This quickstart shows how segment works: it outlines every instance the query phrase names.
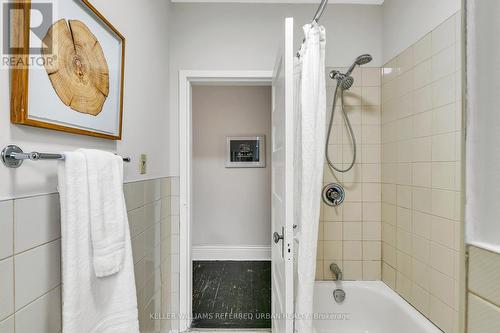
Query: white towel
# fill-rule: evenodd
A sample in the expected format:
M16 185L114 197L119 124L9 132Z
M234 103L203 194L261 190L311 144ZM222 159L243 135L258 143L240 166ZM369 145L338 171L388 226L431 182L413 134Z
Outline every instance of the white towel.
M93 263L96 276L101 277L108 276L116 273L120 270L122 263L124 254L125 232L125 225L127 220L125 204L123 192L123 162L122 158L112 153L98 150L82 149L78 151L84 154L86 160L89 191L91 238L93 249Z
M124 216L124 251L120 271L110 276L104 277L97 277L94 271L93 256L93 248L91 240L91 201L87 162L83 151L65 153L65 161L59 164L59 187L61 207L62 255L63 305L62 315L63 323L63 333L107 333L111 332L130 333L139 332L137 304L130 234L126 214Z

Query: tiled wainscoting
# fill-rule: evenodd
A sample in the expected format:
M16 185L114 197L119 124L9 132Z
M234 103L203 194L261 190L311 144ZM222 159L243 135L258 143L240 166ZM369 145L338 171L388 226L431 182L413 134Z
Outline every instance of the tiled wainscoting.
M331 172L326 163L324 170L324 185L332 182L341 184L346 192L345 202L341 206L333 208L322 203L318 246L316 279L321 280L331 280L333 277L329 269L330 263L335 262L343 269L345 280L379 280L381 275L381 173L380 94L380 68L367 68L358 68L353 72L354 84L350 91L345 92L345 109L351 121L357 144L357 157L355 167L347 173ZM350 164L353 154L351 141L344 123L339 100L336 108L329 149L332 162L339 168L345 169ZM330 118L336 81L329 78L328 73L334 68L327 68L327 127ZM348 68L342 68L338 70L345 72Z
M497 333L500 328L500 290L499 286L500 276L500 254L491 252L471 246L469 247L468 288L467 296L468 300L468 333Z
M384 66L382 81L382 198L383 280L445 332L458 332L459 282L459 268L463 256L460 252L462 226L461 209L462 110L461 105L461 15L457 13L422 39Z
M61 331L61 286L60 217L59 198L57 194L50 194L0 202L0 333L56 333ZM167 320L150 320L149 313L166 313L177 312L179 283L178 275L178 180L173 177L125 184L124 188L131 231L141 332L167 332L178 324Z

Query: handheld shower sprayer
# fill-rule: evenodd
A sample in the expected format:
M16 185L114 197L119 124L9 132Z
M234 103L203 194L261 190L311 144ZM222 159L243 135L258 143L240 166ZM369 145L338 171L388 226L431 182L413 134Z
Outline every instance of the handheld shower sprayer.
M372 56L368 54L363 54L356 58L353 64L350 66L345 74L337 70L332 70L329 74L331 79L337 80L337 85L335 89L332 112L327 133L327 139L325 149L325 154L327 163L332 171L336 171L342 173L347 172L352 169L355 163L357 150L355 136L348 116L344 108L344 91L350 89L354 83L354 79L351 75L355 68L366 64L372 61ZM336 105L339 92L340 92L341 105L340 105L344 119L350 135L353 146L353 158L351 164L345 169L341 169L336 167L331 160L329 154L329 146Z

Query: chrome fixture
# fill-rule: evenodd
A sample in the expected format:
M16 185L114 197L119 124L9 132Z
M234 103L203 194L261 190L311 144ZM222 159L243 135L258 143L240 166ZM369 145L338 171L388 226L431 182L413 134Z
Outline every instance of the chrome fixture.
M334 70L329 73L330 78L337 80L337 85L335 89L331 115L327 134L327 138L325 148L325 154L327 163L331 171L335 171L343 173L351 170L355 164L357 151L356 139L348 116L344 107L344 91L350 89L354 83L354 79L351 75L356 66L364 65L368 63L372 60L372 56L367 53L356 58L353 63L349 68L346 73L341 73L340 71ZM352 144L353 144L353 156L352 161L346 169L337 168L333 163L330 158L328 150L333 123L338 96L340 94L341 108L345 123L348 129Z
M331 263L330 267L330 271L334 274L334 281L341 281L343 277L342 271L341 270L339 266L335 263Z
M337 303L341 303L345 300L346 296L346 294L344 290L340 289L336 289L333 291L333 295L334 299Z
M340 184L339 184L332 183L327 185L323 188L322 197L324 202L328 205L333 207L338 206L342 204L345 198L345 192L343 188Z
M24 153L22 149L15 145L11 145L4 147L0 154L1 159L4 165L9 168L17 168L21 166L24 160L30 160L34 161L43 160L64 160L65 158L64 154L43 153L35 152ZM125 162L130 162L132 158L128 157L124 157L123 160Z

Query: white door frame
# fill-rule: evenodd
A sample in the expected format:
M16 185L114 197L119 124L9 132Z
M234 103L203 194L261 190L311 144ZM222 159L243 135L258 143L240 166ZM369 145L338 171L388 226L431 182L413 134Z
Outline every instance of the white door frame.
M191 93L193 84L238 85L253 85L260 84L271 85L272 81L273 71L222 71L212 70L208 71L182 70L179 73L179 136L180 152L179 156L180 176L180 243L179 256L180 264L179 279L180 283L179 298L179 328L181 332L186 331L190 327L191 321L192 290L191 253L191 204L192 164L192 97Z

